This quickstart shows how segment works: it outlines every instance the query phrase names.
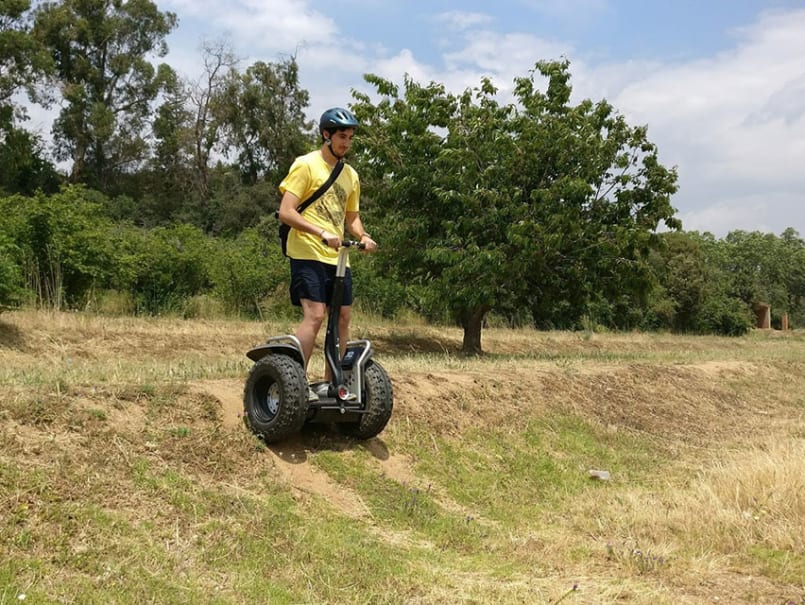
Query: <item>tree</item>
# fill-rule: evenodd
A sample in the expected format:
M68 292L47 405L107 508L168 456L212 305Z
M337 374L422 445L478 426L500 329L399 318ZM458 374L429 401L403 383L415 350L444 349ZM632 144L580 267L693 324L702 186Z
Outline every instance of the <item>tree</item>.
M525 274L536 284L530 303L537 324L572 327L593 308L607 307L606 321L612 327L631 327L619 319L628 308L644 306L652 287L652 276L646 261L649 251L658 244L656 229L663 224L673 229L681 228L669 199L676 190L677 171L663 167L658 160L656 147L647 139L647 126L631 127L605 99L596 103L586 99L571 107L568 62L540 62L530 77L516 79L515 94L524 111L518 113L516 131L522 143L512 175L522 192L521 213L513 232ZM534 75L549 79L545 93L537 89Z
M71 181L86 183L107 193L112 189L115 175L138 167L148 154L147 128L152 112L152 103L173 77L172 70L165 63L155 67L149 60L150 55L163 56L168 53L165 38L177 24L174 13L161 13L151 0L62 0L62 2L44 2L36 11L34 34L49 49L55 63L56 75L63 98L63 107L54 125L54 135L58 160L72 160Z
M184 202L184 207L171 209L206 230L210 229L210 183L213 151L223 152L223 125L218 117L224 112L219 107L224 101L224 94L230 72L236 68L238 61L227 40L213 42L204 40L201 45L203 70L197 79L177 81L158 108L154 122L155 153L151 163L152 168L161 181L168 199L175 199L178 193Z
M788 228L780 235L784 265L781 275L784 281L787 299L786 307L791 315L792 325L805 326L805 242L793 228Z
M131 217L139 224L148 225L158 225L167 224L180 218L186 218L186 209L194 202L192 139L192 113L187 106L187 94L183 84L177 80L169 88L155 113L152 126L154 142L153 153L145 169L141 171L138 185L140 197L136 215Z
M181 206L174 209L174 216L199 226L207 232L213 232L216 227L211 179L215 176L212 164L213 151L224 152L224 125L219 117L226 112L220 106L226 101L225 93L230 72L236 68L238 60L225 39L216 42L204 41L201 47L204 70L197 80L183 82L159 109L154 130L157 141L155 160L158 170L165 177L164 184L171 185L174 191L181 191ZM171 192L167 192L169 200L177 197Z
M203 42L202 47L204 70L198 81L188 85L187 97L190 105L189 109L192 113L191 139L195 189L203 200L209 199L209 176L210 160L213 149L222 144L222 133L223 125L218 117L229 113L221 105L224 101L228 75L235 69L239 61L227 42L222 40L217 42Z
M383 218L385 238L396 251L390 270L419 292L420 302L430 309L442 308L464 328L463 351L480 354L482 325L489 310L513 314L524 306L530 308L538 325L573 325L603 301L612 308L647 298L653 281L645 256L656 243L655 229L662 223L678 229L670 197L676 188L676 172L659 165L656 147L648 141L646 127L630 128L606 101L571 106L568 62L542 62L530 76L515 80L516 105L499 105L495 89L488 80L456 97L434 83L423 87L406 77L403 93L392 83L369 74L365 79L376 87L380 102L358 93L353 108L363 123L356 147L369 202ZM535 78L547 79L547 92L539 92Z
M238 61L227 42L223 40L216 42L203 41L201 47L204 72L195 80L177 80L170 83L156 112L153 122L154 150L140 187L142 198L136 222L145 225L163 225L175 221L189 222L209 232L214 229L211 179L215 176L212 161L214 151L223 152L223 126L217 116L221 112L216 109L222 102L228 74L236 66Z
M693 331L697 323L699 314L708 294L712 296L719 281L714 273L717 269L708 263L703 241L695 234L679 233L667 233L662 236L663 245L653 252L651 256L653 270L658 279L658 287L671 303L671 311L666 319L667 325L659 326L682 332Z
M37 98L36 86L50 71L52 64L47 52L30 33L27 15L30 8L30 0L4 0L0 5L0 128L7 128L12 122L15 110L19 114L25 112L22 108L14 107L12 97L21 90L27 90L31 98Z
M276 183L286 174L293 160L308 148L312 138L305 135L313 126L305 119L304 110L308 103L308 92L299 88L298 67L294 56L278 63L257 62L250 66L242 74L235 70L230 71L221 102L215 106L217 117L224 126L226 152L236 154L236 162L245 184L252 185L261 179Z
M695 232L662 233L661 245L650 254L652 271L657 280L651 303L645 310L645 325L649 328L671 329L677 332L712 333L727 335L742 335L752 327L750 307L733 294L730 282L732 277L724 271L720 259L725 249L724 244L708 233L702 234Z
M23 129L10 126L0 137L0 191L0 196L15 194L33 195L38 189L48 193L54 193L58 190L61 179L52 163L46 159L43 145L39 137Z
M52 164L46 159L39 137L19 127L17 123L27 118L25 108L14 103L14 95L26 90L30 100L48 102L41 86L53 66L49 55L30 33L28 14L31 0L8 0L0 3L0 167L0 195L18 193L31 194L39 188L54 192L58 184L58 177Z
M734 295L741 300L749 307L761 302L770 304L774 314L786 312L796 316L803 312L802 303L805 292L803 279L805 252L805 244L794 229L788 229L779 237L771 233L735 231L729 233L722 244L723 250L718 259L722 268L730 277L730 286Z

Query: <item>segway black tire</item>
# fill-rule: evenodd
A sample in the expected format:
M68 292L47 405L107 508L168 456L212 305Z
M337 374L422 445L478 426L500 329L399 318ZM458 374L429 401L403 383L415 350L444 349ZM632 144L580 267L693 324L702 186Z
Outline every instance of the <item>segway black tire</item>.
M297 361L286 355L278 354L269 354L254 364L247 378L244 389L244 409L246 426L267 443L273 443L283 440L300 430L305 421L308 409L308 387L304 369Z
M338 430L343 434L351 437L364 440L374 437L383 431L391 417L393 408L393 391L391 382L388 375L383 367L377 363L372 361L364 369L364 400L366 407L366 413L362 414L358 422L336 424Z

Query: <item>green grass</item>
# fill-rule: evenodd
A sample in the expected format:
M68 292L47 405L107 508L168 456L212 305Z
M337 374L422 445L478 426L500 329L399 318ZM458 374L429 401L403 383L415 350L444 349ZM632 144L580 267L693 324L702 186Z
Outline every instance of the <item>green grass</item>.
M446 510L439 504L437 496L429 486L407 485L384 476L370 464L366 455L345 464L343 457L330 451L315 455L314 464L324 470L332 477L359 494L370 509L373 518L381 519L390 530L410 532L420 541L438 549L460 551L466 554L480 553L482 549L484 537L489 531L482 527L469 515L463 515Z
M418 468L447 490L451 497L463 505L477 507L481 515L506 523L519 524L525 519L538 524L542 514L552 511L569 499L592 497L599 491L609 489L611 484L591 481L588 469L605 469L621 480L638 481L651 475L656 465L664 463L660 454L638 438L625 435L611 435L575 416L553 416L527 420L519 432L486 430L472 431L459 441L439 438L435 449L424 449L418 452ZM507 498L500 498L501 493L507 494Z
M765 547L760 545L750 545L747 551L750 561L754 562L759 568L760 573L776 578L783 582L788 582L805 586L805 553Z

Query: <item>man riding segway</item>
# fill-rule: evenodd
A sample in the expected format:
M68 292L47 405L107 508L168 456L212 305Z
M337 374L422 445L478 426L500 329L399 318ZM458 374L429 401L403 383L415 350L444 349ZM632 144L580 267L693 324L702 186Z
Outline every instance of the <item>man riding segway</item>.
M319 125L322 142L320 149L297 158L279 188L283 194L279 211L279 220L290 227L287 245L287 255L290 259L291 277L290 293L292 304L302 307L303 319L294 333L301 343L307 365L312 354L317 336L325 318L332 294L332 287L340 244L344 238L345 228L364 246L364 251L375 252L377 245L364 228L359 212L360 183L357 172L344 162L344 157L349 150L358 124L357 118L348 109L332 108L322 114ZM339 324L342 357L348 340L351 315L352 293L351 269L347 268ZM337 176L315 202L299 212L298 207L327 183L333 173ZM308 400L315 401L319 395L310 388ZM325 381L331 377L326 366Z
M367 340L348 341L352 297L351 272L348 266L348 251L358 249L373 252L378 246L365 230L359 215L360 186L357 173L342 161L351 144L358 122L352 113L341 107L325 111L320 120L321 148L296 159L280 188L283 194L278 215L284 226L280 230L281 238L288 236L282 251L290 258L291 274L290 296L293 304L302 307L303 318L294 335L275 336L246 354L254 363L244 387L244 410L246 424L267 442L278 442L308 423L334 423L342 433L365 440L381 432L390 418L393 406L392 386L386 371L373 358L371 343ZM308 363L325 316L328 320L325 347L325 380L310 385L307 375ZM344 240L345 227L359 241Z

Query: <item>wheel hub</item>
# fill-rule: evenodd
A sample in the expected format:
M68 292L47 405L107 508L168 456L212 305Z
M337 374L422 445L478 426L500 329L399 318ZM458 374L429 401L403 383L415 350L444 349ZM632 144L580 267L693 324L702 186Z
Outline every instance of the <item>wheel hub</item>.
M279 410L280 398L280 391L278 383L272 383L266 394L266 407L271 416L275 416Z

